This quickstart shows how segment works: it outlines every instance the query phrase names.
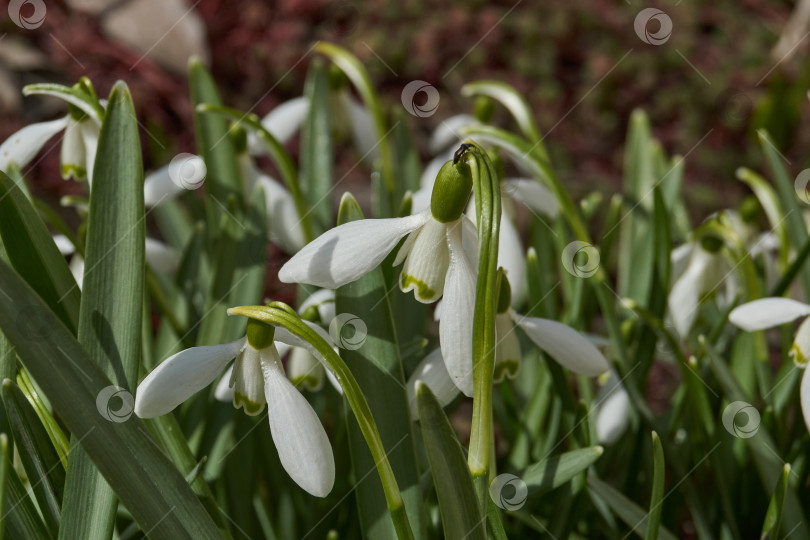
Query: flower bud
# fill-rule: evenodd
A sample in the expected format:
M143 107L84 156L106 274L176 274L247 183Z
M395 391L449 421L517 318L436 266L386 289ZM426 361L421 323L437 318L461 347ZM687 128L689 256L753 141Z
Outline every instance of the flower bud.
M431 213L436 220L442 223L448 223L458 220L461 216L468 202L472 186L472 178L469 166L462 159L455 162L449 161L444 164L438 174L433 189L431 200Z

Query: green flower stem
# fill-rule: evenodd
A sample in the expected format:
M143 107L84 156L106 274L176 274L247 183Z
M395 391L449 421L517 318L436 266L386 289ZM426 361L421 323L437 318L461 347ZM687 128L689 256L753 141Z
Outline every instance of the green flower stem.
M285 183L294 201L306 243L311 242L314 238L310 221L310 213L306 199L301 191L297 168L292 158L283 146L261 123L261 119L254 113L245 113L229 107L209 104L200 104L197 108L198 112L208 112L222 115L231 119L238 125L243 125L253 132L266 144L273 161L278 168Z
M384 185L389 194L394 194L396 182L391 148L387 136L389 130L386 123L379 97L366 70L360 61L346 49L331 43L320 42L315 46L315 51L325 55L340 68L356 88L372 117L377 138L381 164L382 177Z
M463 158L470 167L473 180L479 240L479 261L473 329L473 368L474 390L473 412L468 462L474 484L483 512L487 510L488 485L493 444L492 427L493 419L492 400L493 375L495 356L495 319L497 303L497 267L499 232L501 208L499 179L492 163L484 150L474 143L467 142L470 146Z
M263 322L284 327L293 334L311 344L321 355L341 386L369 447L379 473L387 503L397 535L401 539L410 539L414 538L404 505L403 499L371 411L361 389L347 365L326 341L317 333L303 322L301 318L288 306L280 302L272 302L266 306L245 306L228 309L230 315L241 315Z

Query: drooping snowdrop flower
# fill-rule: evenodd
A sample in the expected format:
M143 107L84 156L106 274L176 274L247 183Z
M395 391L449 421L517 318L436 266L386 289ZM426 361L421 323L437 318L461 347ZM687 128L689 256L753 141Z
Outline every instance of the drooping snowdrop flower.
M335 465L330 441L319 419L309 403L287 378L274 340L293 346L309 348L314 354L318 354L312 346L286 330L248 319L246 337L222 345L195 347L180 352L166 359L145 378L138 387L135 400L135 413L142 418L151 418L167 414L198 391L212 383L231 361L235 359L231 382L234 388L233 403L236 408L241 408L249 415L258 415L267 406L271 434L283 466L292 479L303 489L314 496L325 497L333 487L335 475ZM310 325L314 329L327 336L318 326Z
M607 379L603 381L596 398L596 413L595 426L598 441L602 444L612 444L619 440L628 427L630 418L630 404L628 395L618 376L613 370L605 374Z
M510 307L511 295L508 279L504 278L501 282L495 324L495 359L493 377L493 382L497 383L503 381L506 377L513 379L519 371L522 355L515 327L520 327L533 343L548 354L563 367L578 374L593 377L601 375L609 370L608 362L590 339L567 325L548 319L521 316ZM458 394L458 390L453 383L442 359L442 351L437 349L426 356L420 363L409 378L407 386L412 418L417 419L415 399L415 385L417 379L423 381L433 392L442 406L449 404ZM440 312L440 317L445 316L446 308L443 301Z
M514 286L512 301L515 308L525 301L526 290L525 277L526 265L525 252L519 231L514 221L515 203L519 203L534 213L551 218L556 217L559 211L559 205L554 195L536 180L529 178L503 178L501 183L502 197L502 208L499 232L499 248L498 265L504 268ZM448 150L449 146L462 140L461 131L465 128L479 123L474 117L467 115L459 115L448 118L434 130L430 142L430 149L439 154L426 167L421 178L421 186L412 196L412 213L418 213L428 206L438 168L452 155L452 149ZM474 207L474 200L469 203L470 212Z
M467 395L472 396L472 329L475 291L476 271L463 247L463 235L474 235L474 227L463 214L472 188L472 180L468 165L462 161L448 161L440 171L432 193L431 207L418 214L402 218L368 219L350 222L328 231L303 248L279 270L279 279L283 282L308 284L333 289L356 280L378 266L403 238L407 236L394 261L394 265L404 264L398 280L402 292L413 291L416 299L424 303L433 303L443 296L445 316L440 323L441 350L448 370L459 389ZM465 227L473 232L462 231Z
M88 102L68 93L31 91L24 89L23 94L28 95L32 93L45 93L68 101L68 113L63 117L56 120L31 124L14 133L0 145L0 170L6 171L11 163L15 163L18 167L23 168L27 166L51 138L59 133L64 132L60 151L61 175L66 180L72 178L91 182L103 112L101 102L95 108ZM93 91L88 81L84 80L73 87L76 92ZM88 99L97 100L94 93Z
M810 305L787 298L777 297L770 297L756 300L737 306L729 315L729 320L736 326L747 331L756 331L778 326L785 324L810 314ZM810 316L799 325L789 355L797 367L804 369L800 387L800 398L802 411L808 430L810 430L810 371L807 367L810 356Z
M153 269L159 272L170 273L174 272L178 268L180 261L180 256L174 249L160 241L150 238L145 238L145 259L148 265ZM68 238L63 235L55 235L53 238L61 254L66 257L70 257L69 264L70 269L79 287L82 288L85 267L84 260L81 256L75 253L75 247Z

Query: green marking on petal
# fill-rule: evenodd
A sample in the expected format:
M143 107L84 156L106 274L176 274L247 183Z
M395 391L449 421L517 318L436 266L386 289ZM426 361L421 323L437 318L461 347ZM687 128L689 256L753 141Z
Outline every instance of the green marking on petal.
M87 172L85 168L77 165L66 163L61 165L61 175L63 179L67 180L72 177L78 180L85 179L87 176Z
M799 346L795 342L791 348L789 352L789 356L797 367L804 367L808 365L808 360L806 356L802 352Z
M415 290L417 296L423 300L429 300L436 297L436 292L425 283L425 282L403 272L400 279L400 286L404 293L411 289Z
M519 369L519 363L512 360L505 360L507 361L498 362L494 367L493 382L501 382L505 376L512 379L516 376Z
M290 380L296 388L305 388L310 391L316 391L320 389L321 385L321 381L317 377L306 375L301 375Z
M238 409L241 407L247 415L254 416L260 413L264 408L264 403L257 403L251 400L246 396L238 392L235 392L233 401L234 407Z

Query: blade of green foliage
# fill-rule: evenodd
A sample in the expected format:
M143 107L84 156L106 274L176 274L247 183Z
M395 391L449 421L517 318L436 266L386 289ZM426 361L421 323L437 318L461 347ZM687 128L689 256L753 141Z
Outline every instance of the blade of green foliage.
M140 357L141 314L143 297L144 253L145 226L144 222L143 173L137 120L128 90L123 83L116 83L110 95L107 110L101 130L92 186L85 244L85 267L78 333L78 340L98 367L118 386L132 393L136 387ZM115 495L79 443L79 434L73 433L69 455L60 538L107 539L112 531L117 502Z
M604 450L601 446L592 446L575 450L545 459L526 468L521 477L526 484L531 495L540 495L565 484L581 472L587 469L602 455Z
M790 464L785 464L770 501L765 518L761 535L762 540L774 539L779 537L779 533L784 506L784 502L788 489L791 470Z
M19 388L11 381L7 379L2 384L2 397L19 457L30 483L48 529L54 537L58 533L60 517L60 503L65 480L65 471L57 453L51 444L49 437L34 411Z
M340 354L352 371L370 407L400 487L408 516L415 534L419 536L424 528L421 518L421 499L407 395L393 318L382 269L377 268L359 279L335 290L336 313L338 317L357 313L367 332L360 348L340 347ZM356 489L356 498L363 532L367 538L392 537L395 533L379 479L376 475L368 475ZM348 416L351 454L356 477L361 478L376 465L356 421ZM354 197L347 193L342 198L338 216L339 224L364 218L362 212ZM335 327L340 337L352 330L348 321L345 328Z
M219 539L216 527L183 478L155 444L141 421L134 416L121 423L108 420L99 412L97 401L100 392L112 384L71 333L45 305L31 288L5 263L0 260L0 293L7 308L0 311L0 328L15 348L24 365L35 379L64 423L107 480L121 500L150 538L171 540L186 537ZM18 325L19 306L32 306L42 313L42 324L49 334L33 340ZM86 530L77 537L87 538ZM74 460L75 446L69 457Z
M313 233L316 237L331 228L334 219L332 210L333 170L334 154L332 140L332 129L329 111L329 82L328 73L321 59L316 59L309 68L304 93L309 101L309 111L301 133L301 155L300 162L302 190L305 194L309 208L313 215Z
M664 487L666 475L664 453L660 438L654 430L651 435L653 448L653 483L650 501L649 519L647 525L645 540L655 540L658 538L661 516L663 509L663 505Z
M655 181L652 154L653 143L648 117L641 111L637 110L632 113L628 130L624 161L624 188L623 193L627 204L621 227L621 233L618 276L618 294L624 298L630 298L641 305L645 305L649 295L650 281L654 250L650 224L653 201L651 195Z
M640 537L644 537L646 529L650 520L649 514L631 500L608 484L598 479L596 476L590 475L587 480L588 489L595 495L602 499L619 518L627 525ZM675 540L676 537L664 527L659 527L659 537L665 540Z
M11 447L9 444L9 439L6 433L0 433L0 515L8 516L7 505L8 498L7 489L9 475L13 473L11 466ZM0 527L0 540L5 538L6 528L3 523Z
M2 525L7 537L13 539L51 539L57 537L49 532L41 518L34 503L10 463L4 465L8 471L5 497L8 509L3 511ZM8 448L9 453L3 457L7 460L12 460L11 449Z
M469 539L486 538L486 528L463 450L448 419L439 403L427 385L418 382L415 391L423 439L438 499L445 538L464 538Z
M770 136L765 130L759 130L757 134L778 194L784 214L785 225L793 246L802 246L807 241L809 236L803 216L803 208L796 194L795 183L782 162L782 157ZM801 272L801 280L805 294L810 295L810 267L804 267Z
M0 172L0 222L0 232L8 259L14 268L18 271L68 327L75 332L78 327L80 292L65 260L57 248L50 234L34 208L19 187L8 176ZM37 314L29 311L27 320L23 323L29 326L30 331L35 335L38 330Z

